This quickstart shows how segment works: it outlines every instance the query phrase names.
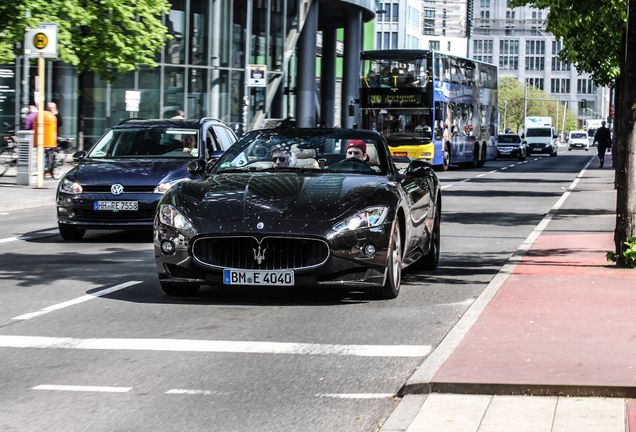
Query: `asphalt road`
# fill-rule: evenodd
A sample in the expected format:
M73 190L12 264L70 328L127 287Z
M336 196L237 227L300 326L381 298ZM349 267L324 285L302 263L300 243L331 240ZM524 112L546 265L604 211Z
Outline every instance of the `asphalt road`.
M1 214L0 263L0 430L5 431L348 431L376 431L399 401L394 396L422 361L442 339L568 187L595 152L567 152L562 146L558 157L534 156L525 161L490 161L481 169L455 169L439 173L443 187L441 265L435 272L406 272L399 298L388 301L372 301L362 292L291 289L203 287L198 297L181 299L166 297L158 286L150 233L89 231L82 242L64 242L57 234L53 207Z

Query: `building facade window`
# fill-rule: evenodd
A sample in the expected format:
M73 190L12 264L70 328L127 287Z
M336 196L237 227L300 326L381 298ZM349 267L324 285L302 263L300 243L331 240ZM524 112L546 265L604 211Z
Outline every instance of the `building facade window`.
M440 50L440 41L435 41L429 40L429 50L433 50L438 51Z
M398 3L394 3L392 6L392 21L394 22L398 22L399 18L399 5Z
M527 40L526 43L526 50L525 54L529 55L540 54L545 54L545 41L536 40L538 41L531 40Z
M540 90L544 90L544 79L542 78L526 78L526 84L530 86L533 86Z
M545 61L544 57L534 57L530 56L525 58L525 70L545 70Z
M577 82L577 93L582 94L595 94L597 91L597 87L595 83L591 80L589 79L578 79Z
M571 69L571 64L567 62L560 61L557 57L552 57L552 70L555 71L570 71Z
M519 46L520 42L517 40L500 40L500 44L499 53L502 54L519 54Z
M564 79L555 78L551 79L551 93L570 93L570 79Z

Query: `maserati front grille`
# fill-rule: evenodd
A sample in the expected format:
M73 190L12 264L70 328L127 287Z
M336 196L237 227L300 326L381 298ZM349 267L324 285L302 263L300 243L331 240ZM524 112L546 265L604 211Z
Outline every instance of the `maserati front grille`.
M255 237L247 236L245 237L228 237L200 238L195 240L192 247L194 258L198 263L220 269L228 268L250 270L278 270L287 269L294 270L311 268L323 264L329 256L329 248L325 241L313 239L288 237L265 237L259 242Z

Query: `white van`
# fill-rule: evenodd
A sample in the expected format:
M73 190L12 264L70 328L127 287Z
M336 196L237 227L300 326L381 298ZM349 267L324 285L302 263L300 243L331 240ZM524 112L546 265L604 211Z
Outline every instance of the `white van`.
M567 138L568 150L569 152L573 149L579 149L589 151L589 139L587 131L577 130L579 131L570 131Z

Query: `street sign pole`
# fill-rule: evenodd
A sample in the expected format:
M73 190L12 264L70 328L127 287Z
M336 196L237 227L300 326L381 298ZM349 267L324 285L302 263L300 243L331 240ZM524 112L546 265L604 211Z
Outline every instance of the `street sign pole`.
M44 89L45 81L45 63L43 55L40 54L38 61L39 95L40 93L38 108L38 130L37 135L38 139L37 152L37 188L43 188L44 170L44 146L43 148L44 140L44 99L45 93Z

